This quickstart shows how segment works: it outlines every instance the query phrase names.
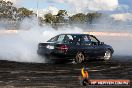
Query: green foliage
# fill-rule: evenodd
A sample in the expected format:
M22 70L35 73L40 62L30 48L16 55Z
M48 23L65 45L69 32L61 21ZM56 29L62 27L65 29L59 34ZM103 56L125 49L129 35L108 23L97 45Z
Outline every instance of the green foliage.
M57 16L62 16L60 17L68 15L66 10L59 10Z
M55 16L50 13L44 15L45 20L43 20L47 23L51 23L52 24L55 20Z
M33 11L31 11L23 7L22 8L18 8L17 13L20 15L18 16L22 16L19 18L30 17L32 14L33 16Z
M64 17L68 16L67 11L65 10L59 10L57 15L52 15L51 13L45 14L44 19L45 17L45 23L49 23L54 24L59 23L63 23L76 24L76 23L83 24L89 24L87 23L91 24L92 23L102 16L102 14L97 12L93 13L88 13L86 14L82 13L78 13L72 16L71 16L67 19Z
M31 11L23 7L22 8L18 8L14 6L12 2L8 1L7 2L2 0L0 2L0 19L14 20L21 20L25 17L31 17L29 16L33 15L33 11Z
M85 15L86 14L80 13L76 14L72 16L71 16L69 20L70 20L70 23L82 23L80 24L87 23L91 23L101 17L101 13L100 13L94 12L96 13L89 13Z
M50 24L55 23L65 23L66 22L65 17L66 16L68 15L66 10L59 10L57 15L53 15L50 13L44 15L45 21L45 23L52 23Z
M70 17L70 23L85 23L87 20L86 15L82 13L77 13L79 14L76 14Z
M101 17L103 15L100 13L94 12L96 13L89 13L86 15L87 21L87 22L91 24L92 22L93 24L93 20L94 21Z
M8 2L1 0L0 3L0 19L7 18L5 19L12 20L10 19L15 20L14 12L15 14L17 12L17 8L13 6L13 3L9 1Z
M58 15L52 15L51 13L45 14L43 18L42 17L38 17L41 23L57 24L61 24L65 23L74 24L78 23L81 24L85 24L89 23L90 24L92 23L102 16L102 14L97 12L84 14L85 13L78 13L72 16L69 16L68 18L68 14L66 10L59 10L57 14ZM31 17L31 16L36 14L32 13L34 12L26 8L22 7L23 8L18 8L14 6L12 2L8 1L7 2L2 0L0 0L0 19L5 19L17 21L18 20L22 20L26 17Z

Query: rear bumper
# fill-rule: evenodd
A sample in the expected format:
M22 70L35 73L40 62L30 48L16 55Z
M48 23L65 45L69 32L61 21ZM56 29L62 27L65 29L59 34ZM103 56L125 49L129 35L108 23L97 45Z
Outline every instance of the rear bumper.
M51 50L45 50L47 51L43 50L39 50L41 49L37 50L38 55L42 56L47 59L52 60L72 60L72 57L70 57L65 53L55 53L55 52Z

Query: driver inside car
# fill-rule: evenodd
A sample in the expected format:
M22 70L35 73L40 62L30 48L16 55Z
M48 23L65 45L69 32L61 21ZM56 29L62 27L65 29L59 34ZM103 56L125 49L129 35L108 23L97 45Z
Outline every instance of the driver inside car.
M90 38L88 37L90 36L83 36L82 39L82 43L86 45L91 45L91 43L92 43Z

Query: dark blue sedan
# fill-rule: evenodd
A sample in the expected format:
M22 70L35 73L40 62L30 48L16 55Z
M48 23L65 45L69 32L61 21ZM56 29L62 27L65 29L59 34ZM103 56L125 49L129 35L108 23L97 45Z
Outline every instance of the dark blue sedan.
M92 59L99 59L110 60L112 57L113 52L114 52L113 48L109 45L105 44L104 43L99 41L95 36L87 34L62 34L58 35L52 38L45 43L39 43L37 52L39 55L47 57L49 59L60 60L64 61L62 60L70 60L74 61L73 60L77 63L81 63L85 61L85 60Z

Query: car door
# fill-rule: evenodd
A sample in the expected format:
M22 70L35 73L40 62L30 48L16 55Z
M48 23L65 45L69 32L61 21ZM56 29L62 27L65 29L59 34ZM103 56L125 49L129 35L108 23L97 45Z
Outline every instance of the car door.
M79 45L77 45L77 41L75 40L78 40L78 35L67 34L65 37L64 41L64 45L65 43L68 47L68 50L67 55L73 57L76 55L78 48Z
M89 35L91 36L89 36L92 43L91 45L94 49L94 55L97 56L103 56L105 52L105 49L102 43L101 45L100 42L95 36Z
M86 56L90 57L94 57L96 53L97 49L96 47L95 49L96 46L92 44L92 42L89 36L90 35L82 35L80 39L81 43L80 47L81 51L83 51L84 52Z

